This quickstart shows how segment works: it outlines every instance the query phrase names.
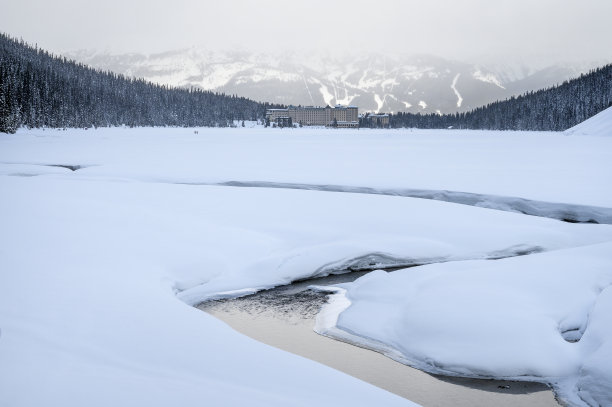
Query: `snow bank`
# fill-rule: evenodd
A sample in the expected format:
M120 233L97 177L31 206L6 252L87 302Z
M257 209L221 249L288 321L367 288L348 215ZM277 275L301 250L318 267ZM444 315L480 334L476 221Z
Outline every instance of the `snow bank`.
M0 361L0 405L13 406L59 405L66 406L155 406L207 404L212 405L377 405L413 405L403 399L314 362L291 355L243 337L218 320L179 301L175 296L178 289L222 278L233 281L233 287L247 287L258 278L254 274L248 282L231 276L261 258L299 244L302 235L308 235L308 228L296 221L293 228L282 224L297 213L287 208L298 197L237 193L225 189L121 182L70 180L53 174L37 177L0 177L0 189L6 199L0 200ZM252 268L252 272L273 273L274 279L262 277L267 283L284 281L292 276ZM305 205L319 206L302 195Z
M612 242L602 244L492 261L467 261L432 265L386 273L382 271L373 272L351 283L342 285L344 290L329 308L321 312L325 315L318 328L322 333L375 348L403 362L433 373L453 375L544 381L556 386L561 397L574 404L586 401L593 405L611 405L612 361L612 294Z
M573 127L565 131L565 134L572 135L604 136L612 136L612 107L609 107L596 115Z

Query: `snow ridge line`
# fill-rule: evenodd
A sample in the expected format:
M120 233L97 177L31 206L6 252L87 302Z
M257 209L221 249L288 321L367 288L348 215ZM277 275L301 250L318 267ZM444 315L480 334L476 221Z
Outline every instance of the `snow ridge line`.
M228 181L219 183L206 185L261 188L271 188L309 190L329 192L338 192L396 196L435 200L498 210L521 213L528 215L551 218L573 223L585 223L612 224L612 208L574 204L558 203L532 200L516 197L512 197L444 190L376 188L335 185L326 185L257 181ZM199 185L196 183L185 183L192 185Z
M523 244L520 244L478 255L443 257L399 257L379 252L373 252L354 257L337 260L321 265L312 272L290 280L277 281L254 287L221 291L201 292L202 287L209 283L204 283L182 290L175 289L175 293L180 300L190 305L195 306L213 300L243 297L273 288L292 284L297 282L353 272L381 270L388 272L427 265L459 261L480 260L488 260L493 261L507 258L530 255L547 251L544 247Z

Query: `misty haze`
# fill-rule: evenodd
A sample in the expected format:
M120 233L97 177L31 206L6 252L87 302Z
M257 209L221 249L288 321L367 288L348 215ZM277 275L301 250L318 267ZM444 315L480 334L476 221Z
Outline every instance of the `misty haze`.
M594 61L567 63L545 66L521 64L469 64L425 54L396 56L367 52L361 55L345 55L346 50L340 49L337 55L330 52L319 53L294 50L285 52L267 53L240 51L210 51L200 47L155 54L112 54L96 51L67 52L66 56L94 67L177 87L193 87L243 96L259 101L291 105L357 105L364 111L380 112L447 113L465 111L532 90L553 86L598 66Z
M612 47L611 0L511 0L252 1L136 0L132 1L0 0L0 285L0 406L102 407L235 406L612 407Z

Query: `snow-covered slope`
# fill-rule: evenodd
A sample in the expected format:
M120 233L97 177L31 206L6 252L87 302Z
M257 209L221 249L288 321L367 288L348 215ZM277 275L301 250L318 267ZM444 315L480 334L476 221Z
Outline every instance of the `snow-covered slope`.
M612 136L612 107L609 107L596 115L581 123L565 131L566 134L573 135Z
M234 51L214 52L198 48L149 55L133 54L114 55L105 53L83 51L66 53L69 57L96 67L132 76L143 77L154 82L183 87L191 86L245 96L256 100L295 105L356 104L364 111L383 111L390 112L405 111L430 113L464 111L523 92L557 84L588 69L590 65L567 65L545 66L534 69L524 66L469 64L427 55L408 55L392 56L376 54L347 57L336 55L290 53L278 54L251 53Z

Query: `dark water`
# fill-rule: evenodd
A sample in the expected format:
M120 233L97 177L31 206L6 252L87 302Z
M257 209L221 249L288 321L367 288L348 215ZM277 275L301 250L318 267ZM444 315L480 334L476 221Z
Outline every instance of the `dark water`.
M316 315L327 300L327 294L307 289L311 285L333 285L354 280L367 272L354 272L298 282L240 298L211 301L197 307L226 322L236 330L259 341L324 364L411 400L425 406L442 406L473 407L498 406L502 407L521 406L559 406L551 390L545 385L537 383L459 378L431 375L392 360L378 353L319 335L313 331Z

